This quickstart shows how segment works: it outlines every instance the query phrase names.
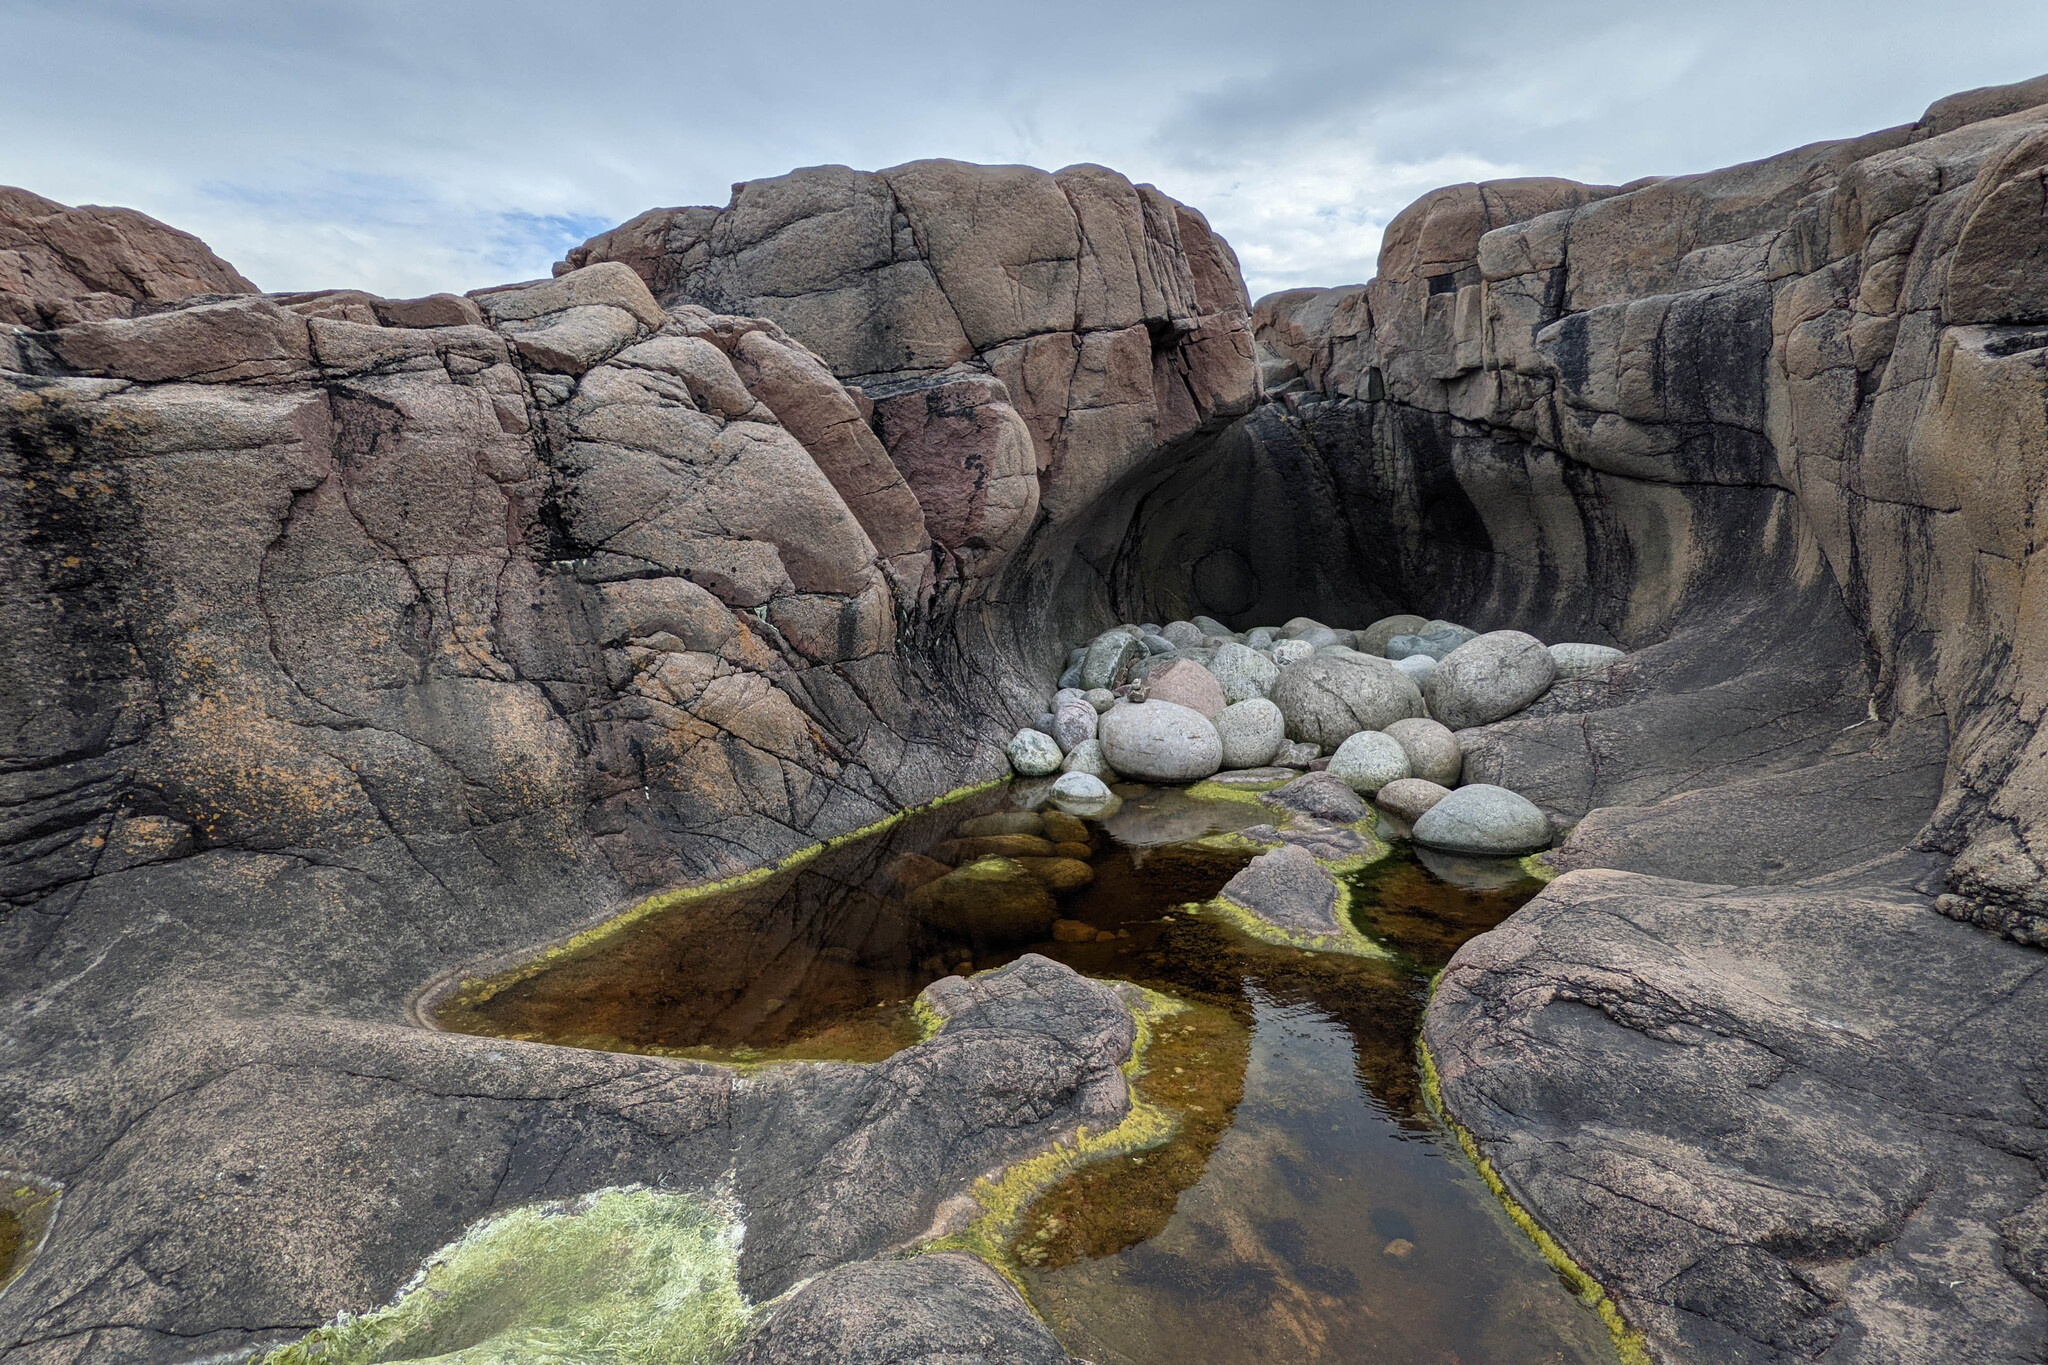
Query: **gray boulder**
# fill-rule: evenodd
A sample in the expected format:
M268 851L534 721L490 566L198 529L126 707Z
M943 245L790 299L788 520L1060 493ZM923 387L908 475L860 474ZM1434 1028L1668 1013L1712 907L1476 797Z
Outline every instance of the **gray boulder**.
M1320 757L1320 749L1317 745L1289 741L1282 743L1270 762L1276 766L1298 769L1305 769Z
M1439 660L1476 637L1475 633L1463 627L1447 626L1437 629L1394 637L1387 642L1384 652L1387 658L1396 661L1417 655L1424 655Z
M1279 667L1272 659L1245 645L1227 643L1217 649L1210 671L1221 686L1227 702L1235 703L1268 696L1272 685L1279 673Z
M1223 623L1207 616L1197 615L1191 619L1191 624L1201 631L1204 637L1219 637L1235 640L1235 634Z
M1322 622L1303 616L1298 616L1289 620L1280 627L1277 633L1279 639L1292 639L1300 637L1311 631L1327 629Z
M1165 655L1173 653L1178 648L1173 641L1153 633L1141 637L1140 643L1149 655Z
M1107 785L1098 777L1085 772L1068 771L1054 782L1050 799L1060 809L1071 814L1089 815L1099 812L1114 798Z
M1453 730L1491 723L1521 710L1546 692L1556 677L1556 666L1547 648L1534 637L1518 631L1496 631L1472 639L1446 656L1425 683L1430 714Z
M1423 695L1412 679L1392 665L1370 656L1352 654L1310 657L1282 668L1269 694L1286 718L1288 738L1332 749L1360 730L1380 730L1398 719L1424 715Z
M1263 697L1253 697L1227 705L1214 722L1222 747L1222 767L1226 769L1259 768L1271 763L1286 740L1284 718L1278 706Z
M1036 729L1020 729L1006 748L1011 767L1021 776L1032 777L1046 776L1059 771L1063 757L1060 747L1052 737Z
M1051 734L1063 752L1069 751L1082 742L1095 738L1098 724L1098 712L1084 700L1077 698L1060 705L1053 715Z
M1268 647L1274 642L1277 628L1262 626L1256 627L1246 633L1244 644L1254 649L1260 649Z
M1098 737L1106 759L1120 774L1142 781L1166 783L1188 783L1213 775L1222 765L1222 745L1215 726L1199 712L1172 702L1156 700L1116 707L1101 717Z
M1084 699L1099 713L1107 711L1114 705L1116 698L1114 692L1106 688L1097 688L1086 691L1083 695Z
M1407 753L1398 740L1381 731L1362 731L1345 739L1332 757L1326 771L1331 776L1343 781L1355 791L1368 794L1376 792L1388 784L1410 776L1411 769Z
M1301 660L1311 657L1315 654L1315 647L1303 641L1291 638L1284 638L1275 641L1271 650L1272 659L1278 667L1283 668Z
M1081 667L1078 685L1085 690L1112 687L1123 681L1132 663L1146 654L1144 648L1138 639L1121 630L1114 630L1104 634L1091 643Z
M1189 648L1200 644L1205 632L1199 627L1185 620L1180 620L1169 623L1159 633L1176 647Z
M1088 774L1106 782L1120 781L1120 776L1108 762L1099 740L1091 738L1076 745L1067 754L1061 766L1063 772Z
M1547 646L1556 668L1559 679L1582 677L1598 671L1625 658L1625 652L1614 647L1581 643L1561 643Z
M1548 819L1532 802L1512 791L1488 784L1475 784L1455 789L1435 804L1414 823L1413 836L1416 842L1445 852L1487 856L1517 856L1548 848L1552 836Z
M1418 653L1392 661L1394 665L1417 682L1418 687L1423 686L1427 679L1436 669L1438 661L1434 656L1424 653Z
M1426 624L1425 619L1409 613L1382 618L1356 634L1355 648L1365 653L1384 655L1389 641L1396 636L1418 634Z
M1408 777L1387 784L1376 793L1375 802L1384 812L1411 825L1450 794L1450 789L1436 782L1417 777Z
M1426 718L1411 718L1395 722L1385 728L1385 733L1397 741L1406 752L1413 775L1447 787L1455 785L1462 771L1463 754L1455 735L1441 722Z

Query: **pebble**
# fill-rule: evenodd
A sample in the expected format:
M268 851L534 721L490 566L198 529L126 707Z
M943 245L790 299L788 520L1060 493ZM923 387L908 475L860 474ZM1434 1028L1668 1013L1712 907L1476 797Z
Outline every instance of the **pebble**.
M1189 659L1172 659L1152 669L1144 679L1147 699L1175 703L1195 711L1212 721L1223 711L1227 703L1224 691L1219 681L1207 668Z
M1079 744L1096 737L1098 725L1098 711L1086 701L1077 697L1057 709L1052 719L1051 735L1063 751L1070 752Z
M1095 688L1082 694L1084 699L1099 713L1108 711L1115 703L1116 699L1115 693L1106 688Z

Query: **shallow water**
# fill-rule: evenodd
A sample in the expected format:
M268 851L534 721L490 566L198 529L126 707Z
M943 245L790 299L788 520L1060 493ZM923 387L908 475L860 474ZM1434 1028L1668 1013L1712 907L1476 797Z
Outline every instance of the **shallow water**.
M1093 1163L1034 1203L1009 1247L1012 1269L1069 1351L1100 1363L1370 1361L1520 1365L1614 1360L1607 1334L1514 1226L1423 1103L1415 1041L1429 980L1464 940L1494 925L1541 888L1515 864L1417 859L1405 846L1349 878L1355 926L1391 951L1384 961L1266 946L1186 906L1208 900L1250 855L1191 841L1271 818L1248 800L1192 800L1185 792L1126 788L1123 809L1093 827L1092 884L1061 898L1060 915L1095 929L1092 941L995 944L948 940L916 925L901 904L903 859L934 848L966 817L1010 807L1004 791L923 813L751 886L682 903L500 989L456 997L440 1016L448 1027L528 1039L741 1061L879 1059L917 1039L908 1004L925 984L953 970L993 968L1029 950L1094 976L1139 981L1194 1006L1160 1023L1135 1088L1179 1117L1177 1134L1161 1148Z

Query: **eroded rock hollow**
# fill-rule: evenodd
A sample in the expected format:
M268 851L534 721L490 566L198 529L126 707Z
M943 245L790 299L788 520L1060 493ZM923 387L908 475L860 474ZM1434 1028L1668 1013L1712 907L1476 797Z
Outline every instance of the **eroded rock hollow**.
M1233 254L1196 211L1100 167L816 168L739 186L727 208L656 209L570 252L553 278L463 296L264 295L195 240L139 216L0 192L4 782L0 1167L64 1191L51 1236L0 1299L0 1353L13 1360L174 1360L268 1346L389 1299L427 1255L494 1210L638 1181L735 1190L749 1222L737 1282L760 1300L811 1282L758 1358L858 1332L869 1259L926 1238L972 1179L1124 1112L1132 1021L1114 992L1037 958L980 979L930 1041L879 1067L822 1066L756 1080L711 1066L432 1032L411 1011L430 983L555 939L662 888L731 876L1006 771L1001 743L1045 703L1063 653L1119 619L1370 620L1399 610L1631 650L1506 721L1460 731L1466 778L1524 792L1569 836L1550 858L1571 874L1452 962L1424 1026L1444 1105L1517 1201L1601 1285L1660 1360L2041 1359L2048 1342L2042 1095L2048 837L2033 504L2048 464L2048 80L1951 97L1915 124L1713 173L1610 188L1525 180L1436 190L1394 220L1372 282L1248 301ZM1016 1356L1061 1355L1009 1287L965 1258L919 1261L932 1350L982 1313Z

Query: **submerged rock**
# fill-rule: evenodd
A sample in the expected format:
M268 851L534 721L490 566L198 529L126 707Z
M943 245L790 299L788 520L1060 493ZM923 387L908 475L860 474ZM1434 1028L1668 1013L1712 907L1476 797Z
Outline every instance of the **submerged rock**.
M1455 731L1500 720L1527 706L1548 690L1556 676L1556 666L1547 648L1536 638L1519 631L1496 631L1470 640L1446 656L1425 683L1430 715Z
M1199 712L1170 701L1149 700L1144 703L1120 706L1102 716L1099 738L1107 761L1121 774L1144 782L1188 783L1213 775L1222 764L1222 745L1215 726Z
M1041 777L1059 772L1063 756L1057 742L1048 734L1036 729L1021 729L1012 739L1006 750L1011 766L1020 776Z
M1037 813L1025 811L1011 811L993 813L963 820L956 828L956 837L969 838L1008 835L1041 835L1045 829L1045 819Z
M1293 844L1284 844L1256 857L1224 886L1221 896L1266 923L1287 932L1318 936L1341 934L1347 928L1338 920L1339 886L1309 850Z
M1378 731L1363 731L1346 738L1331 758L1326 773L1344 782L1355 791L1370 794L1390 783L1410 776L1410 765L1406 749L1392 736Z
M904 901L921 922L942 933L978 943L1016 943L1042 937L1057 914L1055 903L1043 883L1013 858L987 856L913 890Z
M1416 820L1413 833L1416 842L1445 852L1492 856L1509 856L1534 852L1548 847L1552 838L1549 822L1540 809L1517 793L1490 784L1473 784L1452 791Z

